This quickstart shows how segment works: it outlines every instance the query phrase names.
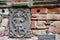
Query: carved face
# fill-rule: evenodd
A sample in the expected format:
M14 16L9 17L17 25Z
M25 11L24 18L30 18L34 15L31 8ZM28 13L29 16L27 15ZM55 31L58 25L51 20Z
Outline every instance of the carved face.
M24 23L27 19L28 21L27 17L28 16L21 11L18 11L17 13L13 15L13 22L15 25L18 24Z
M14 37L29 37L30 34L30 17L29 17L30 13L28 12L29 10L26 9L22 9L22 8L21 9L12 9L11 11L13 12L10 14L10 17L11 18L10 21L11 23L10 24L12 25L10 26L10 32L11 32L10 34ZM12 10L13 10L13 11ZM12 31L12 32L11 31ZM11 34L12 33L12 34ZM12 34L13 34L13 35Z
M56 21L52 23L50 28L49 29L50 32L55 33L60 33L59 29L60 31L60 21Z

